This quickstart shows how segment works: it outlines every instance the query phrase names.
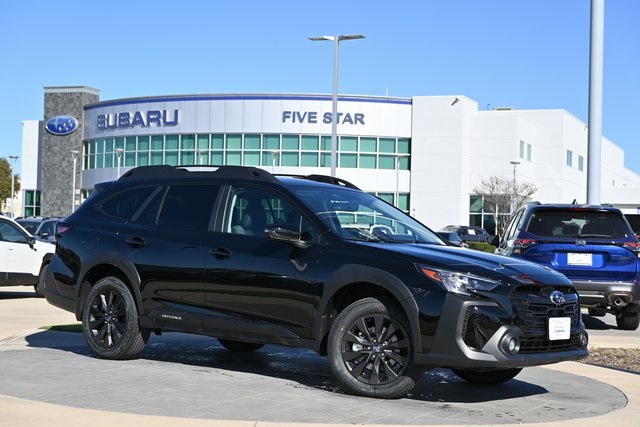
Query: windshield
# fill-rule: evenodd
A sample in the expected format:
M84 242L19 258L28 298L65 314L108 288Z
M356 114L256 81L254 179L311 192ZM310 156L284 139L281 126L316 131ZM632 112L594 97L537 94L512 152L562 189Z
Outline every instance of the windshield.
M419 243L444 244L438 236L406 214L376 197L360 191L337 187L329 189L325 187L320 188L306 187L292 189L303 202L318 215L318 216L334 233L343 238L351 240L372 241L395 243Z

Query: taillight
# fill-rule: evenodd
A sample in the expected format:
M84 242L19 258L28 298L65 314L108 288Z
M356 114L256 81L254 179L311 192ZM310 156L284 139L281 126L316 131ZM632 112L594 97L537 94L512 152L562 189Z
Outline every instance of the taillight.
M636 241L634 242L627 242L623 243L623 246L636 254L639 259L640 257L640 242Z
M513 254L522 254L523 250L524 250L539 243L534 239L522 239L518 238L514 240L514 243Z
M61 235L68 231L72 228L71 224L63 222L59 222L56 224L56 228L55 235L56 233L56 238Z

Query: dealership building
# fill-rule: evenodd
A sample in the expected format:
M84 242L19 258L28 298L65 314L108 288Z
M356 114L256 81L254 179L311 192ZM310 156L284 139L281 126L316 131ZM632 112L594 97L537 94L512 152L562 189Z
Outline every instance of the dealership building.
M259 167L276 174L330 174L332 137L332 99L330 95L288 94L218 94L155 96L100 101L98 88L74 87L44 87L44 118L23 121L21 193L22 197L22 215L67 216L92 190L96 183L113 180L133 167L151 165L243 165ZM397 206L435 229L451 224L470 224L491 227L482 197L476 191L480 184L494 176L535 184L537 190L532 198L541 202L586 203L587 163L587 125L565 110L517 110L509 108L479 110L477 102L461 95L441 96L418 96L407 98L347 95L338 97L336 175ZM637 213L640 206L640 176L624 167L624 151L612 142L602 138L601 201L614 204L628 213Z

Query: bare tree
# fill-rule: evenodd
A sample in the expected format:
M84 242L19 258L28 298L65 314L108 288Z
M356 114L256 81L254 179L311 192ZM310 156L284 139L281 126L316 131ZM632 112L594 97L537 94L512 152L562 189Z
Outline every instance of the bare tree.
M510 217L508 214L513 212L523 205L530 201L532 196L538 190L534 184L524 181L516 183L514 180L501 176L492 176L487 179L481 181L480 185L474 188L475 193L484 197L484 211L492 214L496 225L496 233L503 235Z
M9 162L6 158L0 158L0 207L4 208L6 200L11 198L11 187L12 173L11 166ZM14 174L14 197L20 190L20 178L18 174ZM8 209L8 205L6 208Z

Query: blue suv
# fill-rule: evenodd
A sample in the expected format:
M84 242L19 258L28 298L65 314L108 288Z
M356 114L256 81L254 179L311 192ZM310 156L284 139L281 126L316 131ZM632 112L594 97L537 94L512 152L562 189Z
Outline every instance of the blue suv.
M640 322L640 243L621 211L609 205L541 204L536 202L526 205L514 213L496 252L504 255L523 258L549 267L562 273L571 280L579 293L581 306L587 307L591 316L604 316L607 312L615 314L618 328L625 330L636 330Z

